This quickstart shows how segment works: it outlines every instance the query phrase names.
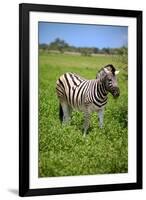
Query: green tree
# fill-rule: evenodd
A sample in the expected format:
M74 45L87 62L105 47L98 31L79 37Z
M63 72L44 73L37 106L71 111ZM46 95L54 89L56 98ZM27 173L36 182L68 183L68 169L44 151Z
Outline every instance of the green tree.
M51 42L49 46L50 49L57 50L61 52L62 54L65 50L66 49L70 46L65 42L66 41L59 39L61 38L56 38L55 41Z
M124 67L128 67L128 48L124 46L122 47L117 49L117 53L119 56L120 61L126 66Z
M110 54L110 48L104 48L102 49L103 53L108 54Z
M48 45L44 43L43 43L39 45L39 48L43 50L47 50L48 49Z

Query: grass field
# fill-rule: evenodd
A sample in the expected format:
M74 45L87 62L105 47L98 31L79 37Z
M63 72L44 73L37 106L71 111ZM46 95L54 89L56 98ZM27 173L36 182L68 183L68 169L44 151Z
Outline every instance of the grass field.
M40 53L39 58L39 177L65 176L80 175L118 173L124 173L128 172L128 140L127 117L127 104L128 98L127 77L127 73L124 69L123 64L119 61L118 57L106 56L85 57L83 56L72 55L54 54ZM70 125L61 125L58 117L59 113L58 106L59 106L55 88L56 86L56 81L60 75L66 72L74 72L86 78L91 79L95 78L97 71L107 64L112 64L117 67L120 72L118 77L118 81L120 89L120 97L115 101L109 93L109 97L104 116L104 126L101 130L98 126L97 113L92 114L89 133L85 139L82 134L83 114L79 112L73 112L71 123Z

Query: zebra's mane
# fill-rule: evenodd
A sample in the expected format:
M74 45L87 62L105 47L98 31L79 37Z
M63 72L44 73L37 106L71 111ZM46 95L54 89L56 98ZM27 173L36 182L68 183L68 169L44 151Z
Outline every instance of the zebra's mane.
M111 71L113 75L115 75L115 71L116 71L115 67L111 64L106 65L104 68L106 68L110 71Z
M105 67L110 73L111 71L113 75L115 75L115 71L116 71L115 67L111 64L109 64L99 70L96 76L96 79L101 78L104 76L105 76L105 70L104 72Z

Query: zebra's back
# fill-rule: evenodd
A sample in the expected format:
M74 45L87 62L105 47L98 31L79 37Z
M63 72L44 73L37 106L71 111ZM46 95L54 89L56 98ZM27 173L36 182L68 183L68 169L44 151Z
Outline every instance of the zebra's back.
M67 101L70 106L75 107L77 106L77 97L81 102L81 91L85 86L83 87L88 80L84 79L86 78L81 77L78 75L77 74L68 72L68 73L63 74L57 81L56 83L56 87L57 95L61 101Z
M100 83L99 79L88 80L79 76L79 75L72 73L65 73L57 80L57 84L56 89L58 97L60 100L60 102L65 102L73 108L74 108L78 110L84 111L88 105L89 110L94 111L96 111L102 108L107 102L107 95L103 96L100 88Z

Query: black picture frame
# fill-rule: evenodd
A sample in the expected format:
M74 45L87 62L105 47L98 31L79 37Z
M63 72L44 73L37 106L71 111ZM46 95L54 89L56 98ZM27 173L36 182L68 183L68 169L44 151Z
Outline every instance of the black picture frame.
M19 7L19 71L19 134L19 195L22 196L48 195L62 194L77 193L98 192L105 191L128 190L135 189L142 189L142 11L131 10L109 9L98 8L76 7L66 6L50 5L28 4L20 4ZM125 183L102 185L94 185L64 187L54 188L46 188L40 189L36 188L34 189L30 189L29 182L29 133L30 135L29 128L30 124L29 119L30 106L29 101L29 96L30 92L29 85L30 84L29 77L29 39L29 13L32 11L44 12L63 13L68 13L77 14L84 15L82 14L91 15L99 15L120 17L126 17L135 18L137 23L136 27L137 33L137 89L136 87L137 93L136 99L137 101L137 145L137 167L136 175L137 179L135 183Z

